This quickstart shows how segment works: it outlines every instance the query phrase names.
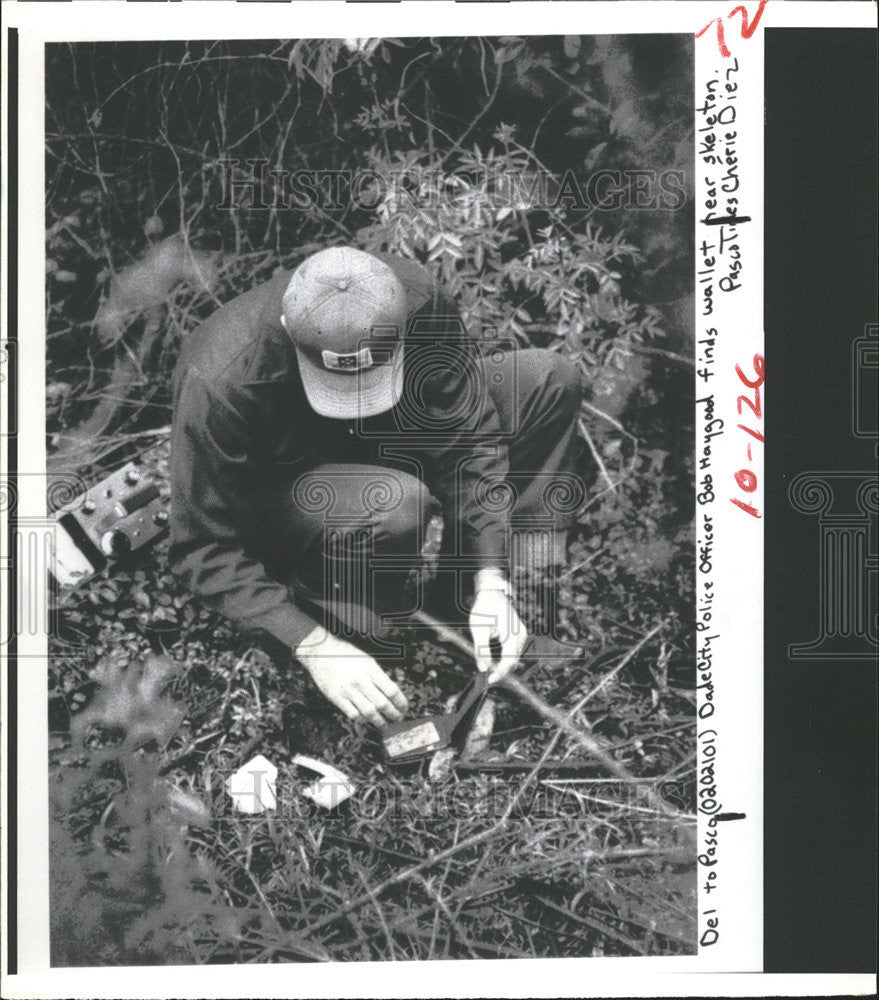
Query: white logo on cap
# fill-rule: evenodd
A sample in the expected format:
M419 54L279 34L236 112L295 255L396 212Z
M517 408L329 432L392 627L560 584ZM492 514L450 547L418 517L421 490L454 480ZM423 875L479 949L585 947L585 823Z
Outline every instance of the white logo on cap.
M325 368L336 371L353 372L372 367L374 363L369 347L365 347L357 352L347 354L334 352L327 350L322 350L322 360Z

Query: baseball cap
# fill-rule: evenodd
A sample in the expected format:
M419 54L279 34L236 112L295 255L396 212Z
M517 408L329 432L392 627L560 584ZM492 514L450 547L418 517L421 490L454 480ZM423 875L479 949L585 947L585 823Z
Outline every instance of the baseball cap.
M391 268L370 254L347 246L322 250L303 261L293 273L283 297L283 322L296 350L302 382L310 405L320 415L342 419L358 419L390 410L400 399L403 388L403 337L408 316L406 290Z

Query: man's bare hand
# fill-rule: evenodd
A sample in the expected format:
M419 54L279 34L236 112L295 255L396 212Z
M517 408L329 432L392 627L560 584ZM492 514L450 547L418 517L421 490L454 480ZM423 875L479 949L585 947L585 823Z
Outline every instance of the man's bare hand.
M295 655L308 671L320 691L349 718L369 722L378 727L401 719L408 706L407 700L398 687L379 666L374 659L351 644L334 636L318 625L296 648Z

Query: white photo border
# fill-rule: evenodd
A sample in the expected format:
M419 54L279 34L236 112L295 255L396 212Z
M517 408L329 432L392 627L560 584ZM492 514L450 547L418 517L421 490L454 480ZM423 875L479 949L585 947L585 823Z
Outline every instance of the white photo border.
M139 967L78 969L49 967L47 710L45 692L46 635L21 635L17 645L29 668L19 672L18 762L28 779L19 781L18 973L3 978L3 995L19 997L464 996L526 996L825 995L872 992L871 976L749 975L762 970L762 591L762 521L731 501L735 497L761 508L762 455L751 448L755 489L735 492L748 439L736 400L747 388L735 365L755 382L754 357L763 353L762 300L763 28L770 26L873 27L872 3L785 2L769 0L753 38L744 40L737 25L726 29L731 56L721 55L713 28L696 40L696 101L712 91L727 108L724 131L736 131L739 213L752 221L727 227L728 245L735 237L743 268L731 271L733 255L699 253L700 244L720 235L709 204L711 184L730 162L715 168L700 160L700 132L711 113L696 111L696 369L714 365L711 377L696 376L696 399L712 398L713 426L707 416L708 402L696 403L696 493L704 493L698 462L709 448L713 497L697 503L697 550L711 566L697 571L697 608L712 594L710 617L697 610L710 641L711 675L700 688L697 768L716 783L717 793L699 817L700 885L700 952L693 957L569 959L419 963L366 963L287 966ZM730 2L519 3L502 5L404 2L399 4L185 2L181 4L74 3L4 4L5 25L17 28L19 40L19 288L9 289L3 268L3 316L8 296L17 296L19 399L31 388L42 398L45 368L43 48L47 41L307 37L362 36L542 34L693 33L729 13ZM27 402L21 407L18 447L19 471L19 516L45 517L45 408ZM710 315L699 292L707 255L714 257L715 304ZM725 90L732 59L737 91ZM6 108L8 60L4 59L3 100ZM731 275L734 286L725 292L718 282ZM20 588L43 585L21 576ZM3 229L9 215L4 185ZM743 815L742 819L717 820L718 814ZM4 655L2 683L5 694L7 663Z

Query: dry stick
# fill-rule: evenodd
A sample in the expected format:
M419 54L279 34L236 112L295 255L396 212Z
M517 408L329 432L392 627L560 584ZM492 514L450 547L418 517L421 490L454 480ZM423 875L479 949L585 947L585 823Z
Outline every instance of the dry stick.
M566 716L543 700L517 677L509 675L499 682L503 686L515 694L546 719L563 731L620 780L628 782L638 781L627 769L601 747L593 737L569 721L572 714L586 704L622 670L651 638L659 632L666 622L662 621L643 637L597 685L583 697L575 708ZM474 653L473 646L447 626L423 611L417 611L412 617L432 629L440 638L457 647L472 657ZM644 785L645 797L653 808L667 816L678 816L648 785Z
M439 909L433 900L431 903L406 913L400 920L395 921L394 927L405 926L431 913L435 914L438 920ZM462 903L461 908L473 905L485 898L496 894L500 891L505 891L512 887L513 883L508 879L489 886L489 888L476 893ZM336 945L326 945L337 950L345 951L370 941L382 934L383 930L379 928L361 934L354 938L346 940Z
M536 896L536 898L544 907L560 914L569 920L579 923L608 937L622 944L637 954L643 955L647 954L645 947L627 935L617 930L610 925L589 915L580 915L541 896Z
M396 961L396 952L391 932L381 905L368 884L362 870L357 866L357 873L365 890L372 896L372 902L387 942L391 961ZM349 850L349 861L354 862Z
M575 564L556 577L556 583L559 583L590 564L596 558L603 553L604 549L598 549L592 553L585 559Z
M451 913L438 888L432 890L427 879L422 875L417 878L422 884L426 893L434 898L438 908L445 916L448 922L448 933L449 943L456 936L471 953L471 957L478 958L466 935L460 930L456 917Z
M503 74L502 67L498 67L496 71L496 78L494 86L485 104L458 139L454 141L452 146L442 157L439 162L438 166L442 167L449 158L457 151L461 151L463 143L479 122L486 114L493 104L498 94Z
M545 780L541 784L563 793L572 795L582 802L590 802L601 805L612 806L620 806L619 802L582 793L561 779L557 781ZM625 810L637 812L655 816L660 815L656 810L626 803ZM695 820L695 816L683 813L675 813L673 818Z
M489 906L496 911L511 918L524 925L532 927L552 937L558 935L565 936L583 943L592 944L583 934L566 930L561 928L549 928L514 911L508 910L494 903L490 903Z
M587 429L584 421L580 418L577 425L581 435L585 440L596 463L603 477L607 483L609 491L615 491L617 484L611 480L606 467Z
M532 706L558 727L537 762L526 776L497 822L490 828L467 838L388 878L369 893L350 900L333 913L319 919L299 932L299 938L305 938L356 909L374 901L386 889L409 880L439 863L486 841L502 830L543 764L555 748L563 731L571 736L606 766L612 765L611 771L627 780L635 780L623 766L611 758L586 735L569 721L601 687L629 661L666 622L661 622L635 645L612 672L564 715L547 704L517 679L506 677L502 683L528 701ZM447 627L426 613L419 611L412 617L437 631L438 635L473 656L473 647ZM671 812L664 802L649 788L645 788L645 796L658 809L666 814ZM649 848L623 852L627 856L661 853ZM510 683L517 680L516 686ZM594 858L600 860L600 854Z
M558 743L563 729L571 724L567 720L581 709L586 700L585 698L572 707L566 717L550 709L563 725L557 728L537 762L524 779L497 822L490 828L467 838L390 877L374 888L371 893L354 898L343 905L335 912L319 919L299 932L300 937L305 938L349 913L371 902L390 886L405 882L443 861L484 842L502 830L524 795L526 790ZM433 622L448 633L449 641L464 648L471 657L474 651L466 642L430 616L423 612L416 612L414 617L426 624ZM643 646L653 633L649 633L627 655L632 656ZM649 848L645 853L658 853ZM591 697L596 688L585 697ZM573 732L580 733L575 727Z
M695 361L691 358L674 353L670 351L641 344L629 344L628 348L636 353L657 356L679 363L688 367L695 368Z
M584 400L580 405L587 409L592 413L602 418L613 426L622 433L635 440L638 440L635 436L628 432L622 424L610 415Z
M558 81L567 86L569 90L575 93L583 99L587 105L593 107L609 117L613 116L613 109L599 102L595 97L576 85L571 80L567 79L558 73L549 66L543 63L536 63L535 66L541 68Z
M680 814L669 807L650 785L637 778L623 765L599 746L592 736L575 726L533 692L516 677L508 677L502 683L538 712L561 729L592 756L611 773L621 781L639 784L646 799L654 810L669 818L680 818ZM640 647L661 628L664 623L659 624L610 672L581 700L580 705L585 704L621 670Z
M497 957L506 958L519 958L528 957L525 953L508 947L475 940L466 936L459 931L458 940L467 947L472 953L476 951L481 950ZM416 927L403 932L412 937L428 938L429 934L426 930L421 930ZM448 957L452 941L451 937L445 939L446 953ZM479 958L474 953L473 958Z
M478 845L489 839L505 827L506 823L538 769L536 766L524 780L502 815L494 825L488 829L466 838L455 845L430 856L421 862L395 874L373 889L372 894L356 897L343 905L337 911L318 920L300 931L300 936L309 937L316 931L368 903L391 886L408 881L422 872L455 855ZM556 744L558 733L548 745L543 757L547 757Z

